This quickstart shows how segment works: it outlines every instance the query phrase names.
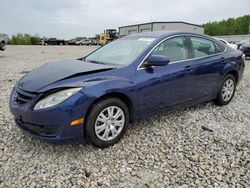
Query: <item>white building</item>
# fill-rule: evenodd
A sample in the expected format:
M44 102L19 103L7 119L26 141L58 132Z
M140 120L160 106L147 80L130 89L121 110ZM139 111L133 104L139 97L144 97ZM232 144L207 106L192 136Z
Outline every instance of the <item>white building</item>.
M217 38L221 38L229 42L233 42L238 43L242 41L250 41L250 35L229 35L225 36L216 36Z
M119 32L120 36L123 36L137 33L155 31L181 31L199 33L204 34L204 29L203 27L198 25L180 21L181 22L152 22L140 24L132 25L125 26L119 27Z

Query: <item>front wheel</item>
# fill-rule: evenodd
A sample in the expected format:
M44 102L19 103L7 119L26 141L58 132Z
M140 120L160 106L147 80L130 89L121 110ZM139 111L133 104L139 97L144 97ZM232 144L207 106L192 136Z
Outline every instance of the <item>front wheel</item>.
M128 126L129 120L129 113L127 105L119 99L115 98L108 98L108 99L100 101L91 108L89 115L87 118L86 127L86 136L88 140L89 141L94 145L100 148L104 148L112 145L116 143L122 138L126 131Z
M220 106L227 105L232 99L234 95L236 87L236 81L235 76L231 75L233 74L228 74L224 79L221 86L220 86L219 90L217 94L217 99L216 97L215 104L216 104Z

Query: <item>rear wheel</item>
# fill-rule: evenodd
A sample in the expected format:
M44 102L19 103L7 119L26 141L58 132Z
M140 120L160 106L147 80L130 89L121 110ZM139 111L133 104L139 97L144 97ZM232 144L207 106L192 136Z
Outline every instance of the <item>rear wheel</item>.
M234 95L236 87L236 81L235 76L231 75L233 74L228 74L224 79L221 85L217 94L217 99L215 100L215 104L220 105L220 106L227 105L232 99Z
M5 50L5 44L6 43L2 42L0 44L0 50L3 51Z
M94 145L100 148L104 148L114 144L116 143L122 138L126 131L128 126L129 120L129 112L127 107L120 99L114 98L110 98L99 102L92 107L90 111L88 118L87 116L86 131L86 136L88 140L89 141Z

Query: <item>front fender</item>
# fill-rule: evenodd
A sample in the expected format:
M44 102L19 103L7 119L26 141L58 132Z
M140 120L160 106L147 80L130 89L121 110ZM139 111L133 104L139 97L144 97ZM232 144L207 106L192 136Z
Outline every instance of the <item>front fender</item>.
M107 94L114 93L120 93L125 95L131 99L131 101L135 102L136 100L135 92L135 83L130 80L120 77L112 76L114 77L108 77L100 79L96 78L98 79L85 80L84 82L83 89L80 91L89 97L94 99L99 98Z
M90 106L97 100L107 95L115 95L119 94L119 97L122 93L122 96L127 98L128 99L130 104L129 104L131 112L134 115L131 115L131 119L133 122L136 115L135 115L137 112L135 106L137 106L137 98L135 90L135 85L132 81L119 77L110 77L104 81L103 78L100 80L93 80L85 82L84 87L81 91L84 95L86 95L91 102Z

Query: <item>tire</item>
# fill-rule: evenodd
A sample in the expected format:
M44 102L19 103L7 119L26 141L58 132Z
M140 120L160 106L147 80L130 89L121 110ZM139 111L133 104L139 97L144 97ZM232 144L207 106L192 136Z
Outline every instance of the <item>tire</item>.
M103 100L93 105L87 118L85 132L86 130L86 137L88 142L99 148L104 148L113 145L119 141L122 138L126 131L128 127L129 119L129 111L127 105L119 99L115 98L110 98ZM113 113L109 113L113 114L112 119L108 120L108 110L106 109L112 109L113 107ZM122 115L117 116L117 121L115 121L115 117L116 113L120 114ZM105 119L102 115L100 114L105 115ZM124 123L119 123L119 122L123 122ZM107 130L107 134L105 134L106 132ZM121 110L122 112L118 111Z
M0 44L0 50L3 51L5 50L5 44L6 43L2 42Z
M230 74L229 74L227 75L226 75L218 91L217 96L217 97L214 102L215 102L216 105L221 106L229 104L230 102L233 98L235 93L236 87L236 79L234 75Z

